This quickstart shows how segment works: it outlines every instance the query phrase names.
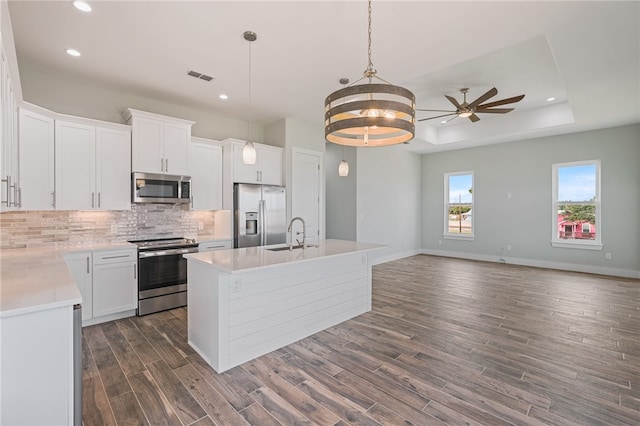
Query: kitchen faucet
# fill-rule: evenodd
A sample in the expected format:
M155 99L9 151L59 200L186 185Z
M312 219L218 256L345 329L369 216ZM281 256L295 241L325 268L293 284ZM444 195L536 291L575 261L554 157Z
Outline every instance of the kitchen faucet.
M305 236L306 238L306 225L304 219L300 217L295 217L293 218L292 218L289 224L287 232L291 233L289 248L291 251L293 248L293 241L292 226L294 222L294 221L299 220L302 224L302 228L303 228L302 232L303 236L302 238L302 242L300 242L296 237L296 242L304 248L302 249L306 249ZM300 235L299 231L297 234Z

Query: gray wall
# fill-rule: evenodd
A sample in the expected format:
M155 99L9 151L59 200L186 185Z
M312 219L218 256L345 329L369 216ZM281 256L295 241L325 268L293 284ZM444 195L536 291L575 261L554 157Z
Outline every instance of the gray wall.
M404 150L398 146L357 149L357 236L359 241L386 244L386 248L375 253L379 261L385 261L418 253L420 249L421 221L420 217L421 159L419 155Z
M357 172L356 149L352 147L344 147L331 143L327 143L325 154L326 198L326 238L357 240L356 223L357 214L356 205L357 198L356 193L357 188L356 181ZM338 176L338 166L343 157L349 164L349 175L345 177Z
M514 142L469 149L424 155L422 161L422 246L425 252L430 253L497 261L501 250L509 243L513 250L503 252L507 262L617 275L639 276L640 268L640 126L634 125L615 128ZM583 250L551 247L552 223L551 200L552 164L565 162L601 159L601 180L602 222L598 227L604 246L602 251ZM474 170L474 211L475 241L443 240L444 200L443 173ZM612 253L612 260L605 260L605 253Z

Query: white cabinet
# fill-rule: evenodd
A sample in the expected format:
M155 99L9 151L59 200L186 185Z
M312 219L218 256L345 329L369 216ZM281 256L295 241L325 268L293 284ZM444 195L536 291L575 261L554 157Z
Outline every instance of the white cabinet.
M19 207L24 210L51 210L55 207L54 202L54 120L52 116L22 108L19 112L19 158L20 166L18 198Z
M232 183L238 182L243 183L253 183L275 185L282 185L282 158L283 152L282 148L259 144L254 144L256 151L256 163L252 165L243 164L242 153L245 141L231 139L226 139L224 142L224 149L228 151L229 164L231 167L231 179Z
M99 252L94 252L93 257L93 316L98 317L137 309L137 250L123 250Z
M217 251L215 250L232 249L232 240L216 240L214 241L207 241L199 243L198 247L198 251L200 252Z
M64 258L66 264L75 282L79 289L82 296L82 318L83 322L89 320L93 317L93 311L92 270L92 252L71 252L65 253Z
M189 147L189 159L188 163L189 167L188 174L191 178L192 209L197 210L217 210L222 209L222 147L215 141L201 138L193 137Z
M136 172L165 173L165 174L184 175L188 174L188 148L191 138L191 128L194 122L127 108L124 117L132 127L132 169Z
M82 317L83 325L91 325L124 317L134 315L137 307L137 250L128 248L102 251L93 251L71 252L64 254L64 260L76 283L82 295Z
M73 365L74 361L73 344L73 306L64 306L0 318L2 334L2 344L0 348L0 386L2 390L0 404L0 425L73 425Z
M130 208L130 133L127 127L115 128L97 127L93 125L56 120L55 125L55 196L56 208L64 210L122 210Z
M123 130L110 128L96 127L96 178L97 208L101 210L129 210L131 206L131 134L129 129Z
M8 63L5 54L3 45L0 51L0 169L0 201L0 211L13 210L19 206L19 167L18 160L19 156L18 151L18 122L17 105Z

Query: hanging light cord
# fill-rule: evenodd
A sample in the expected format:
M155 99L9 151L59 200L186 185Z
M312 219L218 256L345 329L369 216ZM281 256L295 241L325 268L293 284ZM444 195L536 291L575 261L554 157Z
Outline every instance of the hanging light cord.
M249 78L248 95L249 111L248 130L248 134L247 141L251 141L252 114L252 77L251 79L252 73L252 45L253 41L250 39L248 39L249 43L249 61L248 59L249 65Z

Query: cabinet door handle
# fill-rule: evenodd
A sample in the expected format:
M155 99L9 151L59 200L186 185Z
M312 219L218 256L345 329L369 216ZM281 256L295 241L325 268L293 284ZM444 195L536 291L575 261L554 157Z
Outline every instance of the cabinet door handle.
M108 260L112 259L127 258L131 256L129 254L125 254L123 255L106 256L100 257L100 260Z
M169 172L168 165L168 159L165 159L165 172Z
M137 269L135 263L133 266L133 278L136 279L137 279Z
M14 195L13 198L13 206L16 207L18 206L18 186L17 182L13 182L15 183L12 186Z
M191 208L195 207L194 206L194 196L191 196Z
M88 256L86 259L86 271L88 275L90 272L90 259Z
M161 171L164 172L164 159L161 158Z
M101 206L101 192L98 192L98 205L97 205L99 209Z
M22 207L22 189L20 188L19 187L17 191L18 197L18 203L17 207Z
M93 191L91 197L92 198L91 203L91 207L94 208L95 206L95 194Z
M3 204L7 206L8 208L10 205L9 199L10 189L10 176L8 175L7 174L6 179L5 179L0 180L5 183L6 183L6 194L7 198L5 201L1 201L1 204Z
M55 207L55 191L52 191L51 194L51 205L54 209Z

